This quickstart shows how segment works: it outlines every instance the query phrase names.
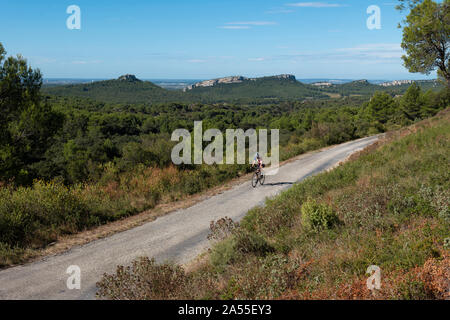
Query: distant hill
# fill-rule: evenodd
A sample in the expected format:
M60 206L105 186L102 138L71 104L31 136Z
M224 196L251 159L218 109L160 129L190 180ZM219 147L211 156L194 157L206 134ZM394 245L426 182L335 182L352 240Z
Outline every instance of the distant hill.
M96 101L132 104L136 103L153 104L177 102L182 103L216 103L221 102L255 104L265 104L291 100L319 99L332 97L336 98L348 96L370 96L377 91L384 91L394 94L403 94L410 85L410 82L391 82L383 86L371 83L366 80L361 80L340 84L329 82L306 84L300 82L292 75L282 75L257 78L248 78L240 76L236 76L203 81L190 85L183 90L169 90L161 87L149 81L141 81L133 75L125 75L114 80L110 80L54 86L44 86L43 91L46 94L64 97L73 97L88 98ZM418 81L417 83L425 90L439 87L436 81Z
M330 89L333 91L342 95L362 95L371 94L378 90L382 90L382 88L378 85L372 84L366 80L356 80L358 81L354 81L347 83L332 86Z
M294 75L280 75L260 78L246 78L241 76L235 77L230 77L200 82L189 87L186 91L203 100L220 102L224 101L252 99L275 100L297 100L311 98L325 98L326 96L316 87L298 82Z
M414 81L425 91L430 89L437 90L443 87L440 83L434 80L406 81L394 81L377 84L371 83L367 80L358 80L341 84L334 84L325 82L323 83L318 83L312 84L321 89L322 92L334 93L341 96L362 95L360 96L373 95L377 91L383 91L392 94L403 94Z
M183 99L181 91L166 90L148 81L143 81L138 79L133 75L125 75L113 80L99 81L90 83L66 85L62 86L44 87L44 93L58 96L81 97L88 98L99 101L123 103L157 103L170 102Z
M405 90L414 82L419 86L425 91L430 89L435 90L439 90L443 88L443 86L439 81L435 80L418 80L414 81L408 80L404 80L402 81L393 81L381 83L380 86L387 88L387 89L404 91Z
M188 90L168 90L160 87L151 82L139 80L133 75L124 75L117 79L87 83L47 87L43 88L44 93L57 96L82 97L99 101L123 103L150 103L183 102L203 102L207 103L220 102L248 102L252 101L265 102L284 100L302 100L310 98L323 98L327 97L316 87L298 82L294 76L286 75L258 78L230 77L206 81L191 85Z

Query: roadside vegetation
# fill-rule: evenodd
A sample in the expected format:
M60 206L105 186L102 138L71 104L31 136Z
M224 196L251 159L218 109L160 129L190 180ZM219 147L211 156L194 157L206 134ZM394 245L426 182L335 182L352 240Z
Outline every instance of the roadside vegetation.
M212 241L212 250L187 271L180 266L169 263L159 264L147 258L138 259L129 267L118 267L116 274L105 275L98 285L98 297L109 299L449 299L450 273L450 161L448 147L450 143L450 109L446 109L433 118L387 134L386 140L362 152L332 171L309 178L258 208L251 210L240 224L225 218L211 224L211 232L208 238ZM371 292L366 288L367 268L374 264L381 268L381 289Z

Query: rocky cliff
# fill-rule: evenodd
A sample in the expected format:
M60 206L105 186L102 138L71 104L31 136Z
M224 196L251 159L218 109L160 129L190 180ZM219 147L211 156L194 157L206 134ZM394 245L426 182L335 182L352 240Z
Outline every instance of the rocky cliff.
M135 75L127 74L125 75L123 75L118 78L119 81L138 82L140 82L142 81L138 79Z
M228 84L241 83L245 81L256 81L266 79L277 79L296 80L295 75L283 74L282 75L278 75L274 76L258 78L249 78L241 76L233 76L208 80L196 83L185 88L184 91L192 90L192 89L200 87L212 87L221 84Z

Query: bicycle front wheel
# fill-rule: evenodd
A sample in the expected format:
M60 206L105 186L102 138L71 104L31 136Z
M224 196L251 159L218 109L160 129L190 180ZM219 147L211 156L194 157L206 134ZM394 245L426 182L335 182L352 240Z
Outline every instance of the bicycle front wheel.
M252 187L255 188L256 188L259 178L258 180L258 174L256 172L253 174L252 181Z

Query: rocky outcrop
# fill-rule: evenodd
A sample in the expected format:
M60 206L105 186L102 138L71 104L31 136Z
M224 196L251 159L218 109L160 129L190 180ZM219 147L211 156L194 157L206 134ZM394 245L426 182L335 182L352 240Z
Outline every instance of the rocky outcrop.
M316 83L312 83L311 85L319 87L330 87L334 85L330 82L314 82Z
M385 87L398 86L406 84L411 84L414 82L411 80L396 80L394 81L382 83L379 85Z
M193 84L184 89L184 91L193 90L191 89L202 87L212 87L221 84L228 84L241 83L245 81L256 81L264 79L277 79L296 80L295 75L283 74L282 75L278 75L274 76L258 78L248 78L241 76L233 76L215 79L209 80L204 81Z
M123 75L118 78L119 81L138 82L140 82L142 81L138 79L135 75L127 74L125 75Z
M357 80L352 82L352 83L357 84L367 84L365 85L369 84L369 81L364 79L360 80Z
M280 74L282 75L277 75L269 77L266 78L270 78L281 79L288 80L296 80L296 77L294 75L286 74ZM256 78L257 81L260 78Z
M229 76L231 77L227 77L209 80L203 81L189 86L184 90L192 90L193 88L202 87L211 87L220 84L224 84L241 83L246 80L248 80L249 79L241 76Z

